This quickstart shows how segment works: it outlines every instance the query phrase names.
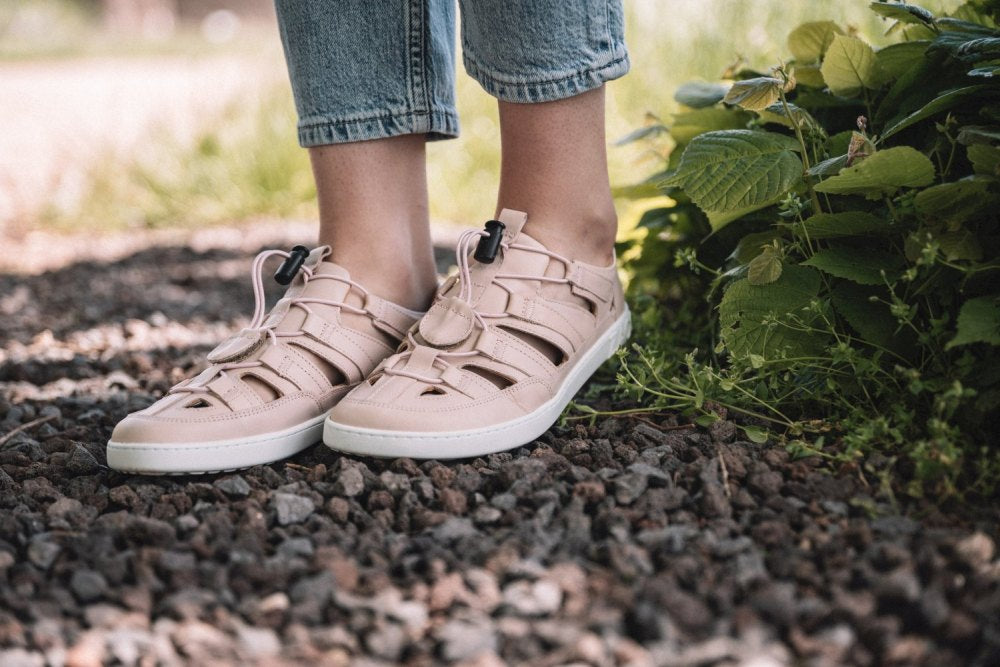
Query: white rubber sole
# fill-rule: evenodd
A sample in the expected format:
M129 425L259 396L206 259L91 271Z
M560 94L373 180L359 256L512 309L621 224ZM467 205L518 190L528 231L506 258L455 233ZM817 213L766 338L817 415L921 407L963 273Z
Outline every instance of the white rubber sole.
M325 415L320 415L308 421L284 430L255 436L218 441L177 443L125 443L110 441L107 446L107 459L109 467L124 472L151 475L205 474L237 470L274 462L291 456L320 441Z
M555 396L531 413L509 421L469 430L436 432L387 430L357 427L336 422L327 417L324 422L323 441L330 448L341 452L383 458L409 457L416 459L459 459L485 455L512 449L531 442L548 430L558 419L567 404L593 374L631 335L630 313L627 306L622 314L570 370Z

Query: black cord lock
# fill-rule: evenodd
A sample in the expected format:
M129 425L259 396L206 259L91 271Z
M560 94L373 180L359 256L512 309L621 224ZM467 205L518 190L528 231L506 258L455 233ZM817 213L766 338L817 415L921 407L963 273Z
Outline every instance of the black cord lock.
M279 267L274 276L275 281L282 285L286 285L290 284L304 263L310 252L309 249L301 245L296 245L291 251L289 255Z
M488 264L493 262L499 249L505 227L504 223L497 220L490 220L485 223L486 230L489 235L481 237L476 247L474 257L477 261Z

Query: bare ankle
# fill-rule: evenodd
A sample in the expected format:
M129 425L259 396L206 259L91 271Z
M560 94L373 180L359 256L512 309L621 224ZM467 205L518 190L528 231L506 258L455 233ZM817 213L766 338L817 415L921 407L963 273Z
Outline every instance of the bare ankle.
M564 255L570 259L602 267L609 265L614 259L613 251L617 230L617 216L612 207L611 210L582 216L578 215L552 214L545 216L532 216L530 212L524 231L553 251Z
M437 274L433 267L418 267L415 263L404 261L386 262L368 258L350 258L342 259L330 258L347 269L352 279L370 292L393 303L415 311L424 311L429 308L437 288Z

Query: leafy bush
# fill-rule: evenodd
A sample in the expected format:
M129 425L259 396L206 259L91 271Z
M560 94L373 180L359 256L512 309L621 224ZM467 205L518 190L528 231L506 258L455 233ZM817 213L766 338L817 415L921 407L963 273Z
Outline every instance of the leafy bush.
M1000 461L989 424L1000 405L1000 107L1000 2L977 0L940 17L912 4L873 2L870 7L889 21L890 44L879 49L834 22L807 22L788 35L791 59L764 73L745 69L725 74L722 81L682 85L674 97L684 108L667 124L655 121L624 139L672 144L662 171L626 191L633 197L667 195L670 203L647 210L636 235L618 248L632 277L628 297L637 317L637 344L619 354L618 392L651 408L684 409L705 423L723 411L745 415L747 436L760 439L764 427L795 451L854 465L876 450L910 494L990 494L1000 481Z

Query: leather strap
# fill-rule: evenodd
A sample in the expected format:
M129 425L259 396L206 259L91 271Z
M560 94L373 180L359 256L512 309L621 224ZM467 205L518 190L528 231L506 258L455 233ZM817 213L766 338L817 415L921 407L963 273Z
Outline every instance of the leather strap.
M516 319L542 327L542 331L537 327L525 327L525 331L539 336L551 342L562 350L569 356L583 344L585 338L584 334L578 331L572 320L566 317L557 309L545 301L518 293L511 293L505 311Z
M536 375L540 369L553 367L552 362L539 351L524 341L517 337L492 327L481 331L474 348L489 358L509 366L525 375Z
M592 301L595 296L600 302L605 303L611 300L614 290L614 282L596 273L585 264L574 260L571 264L571 269L567 277L571 285L571 290L574 294L588 298Z
M298 337L288 341L287 344L291 346L298 346L308 350L336 368L349 384L354 384L362 380L364 376L363 371L354 360L335 349L310 337Z
M382 357L373 357L365 344L372 341L372 337L366 337L351 329L338 324L333 324L313 313L309 313L300 328L310 336L349 359L360 358L367 359L368 366L374 366ZM379 342L380 347L386 347L383 343Z
M329 389L329 383L321 371L309 360L288 346L269 345L258 359L266 366L302 390L318 395L322 394Z
M395 304L368 292L365 299L364 307L373 317L373 326L398 339L405 337L406 333L413 321L413 317L407 313Z
M244 384L224 371L206 385L215 395L233 411L237 411L254 407L260 404L264 401Z

